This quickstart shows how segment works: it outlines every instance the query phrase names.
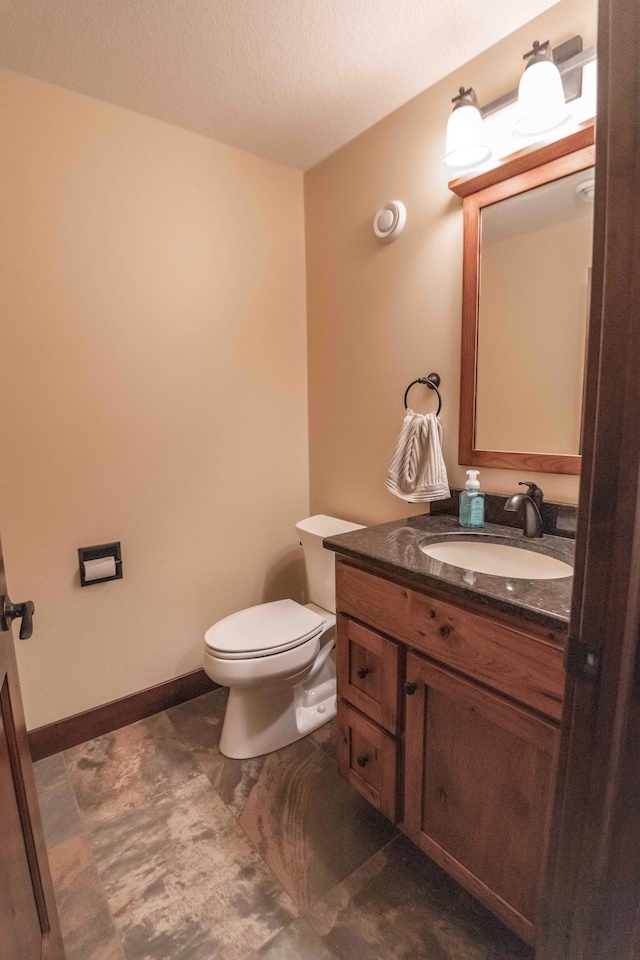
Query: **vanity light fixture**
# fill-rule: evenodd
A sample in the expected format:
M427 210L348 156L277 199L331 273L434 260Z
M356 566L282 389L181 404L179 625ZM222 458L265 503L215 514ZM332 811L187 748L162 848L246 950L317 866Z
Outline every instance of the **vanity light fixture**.
M531 50L522 57L528 62L519 84L518 97L519 117L515 125L514 133L527 136L543 134L560 126L569 120L571 116L566 104L561 74L555 62L549 40L542 43L535 41Z
M473 89L460 87L458 93L452 100L454 107L447 124L445 154L443 165L450 168L460 170L472 168L490 160L493 154L485 133L477 97Z
M448 123L444 165L463 173L491 159L493 152L482 123L485 118L513 104L520 103L517 133L531 135L539 135L558 127L571 117L566 104L582 96L582 69L597 59L597 48L593 46L583 51L581 36L576 36L551 49L549 41L541 44L536 41L532 50L522 58L528 61L518 90L512 90L480 107L473 89L460 88L459 94L453 99L454 107Z

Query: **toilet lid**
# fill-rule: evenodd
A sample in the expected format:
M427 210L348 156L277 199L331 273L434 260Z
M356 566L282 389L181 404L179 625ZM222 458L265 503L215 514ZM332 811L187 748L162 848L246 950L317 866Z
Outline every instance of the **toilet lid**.
M322 617L294 601L288 599L258 605L237 612L214 624L205 634L205 643L214 655L228 659L239 659L265 656L285 651L299 645L320 633L325 622Z

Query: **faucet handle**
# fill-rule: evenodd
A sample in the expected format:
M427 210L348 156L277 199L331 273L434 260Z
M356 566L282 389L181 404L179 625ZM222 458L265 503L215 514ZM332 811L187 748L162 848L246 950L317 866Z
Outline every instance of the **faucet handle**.
M543 491L535 482L521 481L517 484L527 486L527 496L529 496L540 509L543 501Z

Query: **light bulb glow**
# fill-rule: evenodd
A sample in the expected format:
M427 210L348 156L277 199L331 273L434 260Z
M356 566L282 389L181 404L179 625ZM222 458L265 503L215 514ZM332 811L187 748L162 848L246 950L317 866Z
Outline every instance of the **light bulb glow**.
M536 135L545 133L558 127L568 121L571 116L566 104L560 73L555 64L549 60L540 60L526 68L520 81L518 96L518 106L519 118L516 122L514 132L521 135Z
M487 141L483 126L483 121L479 111L476 107L470 104L465 104L454 109L448 120L446 137L445 156L442 164L453 169L464 169L477 166L489 160L492 155L492 151Z

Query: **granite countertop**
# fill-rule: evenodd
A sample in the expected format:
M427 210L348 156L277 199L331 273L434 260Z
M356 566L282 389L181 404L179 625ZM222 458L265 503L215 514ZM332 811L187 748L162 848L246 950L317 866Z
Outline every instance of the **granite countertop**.
M330 537L324 540L325 548L380 569L487 607L500 610L519 617L524 621L564 633L568 628L573 577L550 580L511 579L468 571L429 557L419 549L419 543L445 540L452 535L465 540L507 538L522 548L549 555L573 565L575 542L566 538L546 535L541 538L525 538L519 529L487 523L477 531L463 530L455 517L443 515L421 515Z

